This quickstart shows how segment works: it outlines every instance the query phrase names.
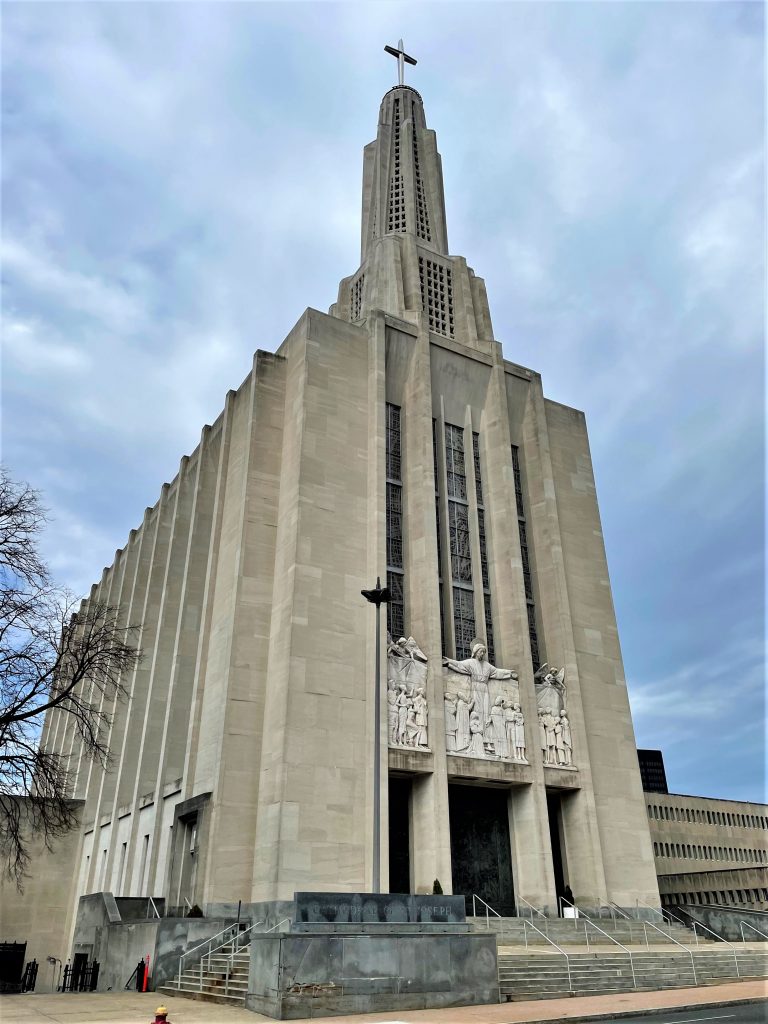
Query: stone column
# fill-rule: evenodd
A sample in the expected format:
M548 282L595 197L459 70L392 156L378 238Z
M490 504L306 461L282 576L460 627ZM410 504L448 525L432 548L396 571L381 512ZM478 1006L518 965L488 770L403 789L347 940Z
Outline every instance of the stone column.
M413 778L411 809L411 873L413 890L418 893L431 892L434 880L439 879L445 892L451 892L450 839L444 724L441 634L439 600L432 433L432 398L428 333L423 328L417 336L398 335L398 347L410 349L402 386L404 418L403 451L407 631L413 635L428 658L427 697L429 709L429 743L434 771Z
M487 469L483 483L486 494L486 525L489 554L489 571L496 626L495 646L498 663L518 671L521 708L525 718L526 749L533 779L533 785L511 789L509 802L515 892L537 907L555 907L556 902L543 767L539 749L536 700L535 696L511 454L511 443L505 369L500 346L496 346L483 416L481 438Z

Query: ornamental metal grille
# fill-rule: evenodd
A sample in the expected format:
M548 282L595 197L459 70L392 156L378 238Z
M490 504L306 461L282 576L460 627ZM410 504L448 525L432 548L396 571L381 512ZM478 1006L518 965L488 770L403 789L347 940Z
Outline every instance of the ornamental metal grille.
M478 506L483 506L483 499L481 473L479 445L479 434L474 431L472 435L473 447L473 453L476 491L476 497Z
M479 541L481 565L481 576L484 590L489 592L489 577L486 540L484 510L479 508L478 511L478 519Z
M351 289L351 300L350 304L351 310L351 318L353 322L361 318L364 288L365 275L361 274L353 283Z
M524 518L524 511L522 487L518 447L513 445L512 448L512 460L517 513L519 517Z
M430 331L449 337L454 337L454 314L452 280L452 274L450 268L419 255L419 269L422 303L423 310L427 315Z
M451 558L452 580L456 582L472 584L472 576L468 506L454 501L448 501L449 529L449 546Z
M387 584L390 594L389 601L387 605L387 628L389 633L393 638L397 639L405 635L404 616L404 578L402 573L387 571Z
M438 577L441 581L443 576L442 567L441 538L440 504L439 498L436 494L435 501L436 523L437 547Z
M488 660L493 664L495 661L495 653L490 593L484 593L484 611L487 651Z
M532 663L534 672L538 671L541 663L540 658L534 605L528 602L527 610Z
M395 481L401 481L401 408L387 402L386 407L386 478Z
M528 626L532 661L534 672L538 670L540 663L540 654L537 630L530 555L525 516L525 510L518 447L513 445L511 449L520 542L521 559L527 610Z
M391 635L398 638L404 634L404 606L403 499L401 477L402 470L401 457L401 409L393 404L386 403L386 525L387 585L391 594L387 609L387 627Z
M456 648L456 659L461 660L471 657L471 643L476 634L475 627L474 600L472 591L454 587L453 592L454 632Z
M388 222L388 232L401 232L406 230L405 194L401 169L400 153L401 133L401 117L400 100L395 97L393 113L393 168L390 183Z
M445 619L442 554L442 541L440 507L439 486L440 481L438 459L438 445L437 422L433 417L432 425L433 459L435 498L436 532L438 575L438 592L441 629L441 648L443 655L447 654Z
M426 241L431 241L431 234L427 204L420 171L416 126L415 103L411 100L412 146L412 151L416 191L417 213L417 234Z
M387 482L386 489L386 525L387 565L391 568L403 568L402 498L402 485Z
M532 580L528 547L526 525L524 521L519 520L518 524L520 537L521 557L526 599L532 602L533 598Z
M448 651L447 645L445 619L444 600L444 590L442 580L439 583L440 620L441 628L441 649L444 656L446 656Z
M445 424L445 441L447 492L448 497L466 501L467 496L464 448L464 433L462 428L449 424Z

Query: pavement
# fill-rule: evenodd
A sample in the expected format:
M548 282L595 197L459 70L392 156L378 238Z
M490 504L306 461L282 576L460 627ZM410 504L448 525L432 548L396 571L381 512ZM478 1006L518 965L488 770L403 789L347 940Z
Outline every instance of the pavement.
M624 1016L657 1014L659 1024L666 1024L665 1015L683 1010L691 1010L690 1020L714 1019L720 1024L728 1017L735 1016L724 1010L705 1019L698 1011L715 1007L733 1008L746 1003L765 1003L764 1019L768 1021L768 979L756 979L703 987L647 992L632 992L583 997L574 997L444 1009L351 1015L324 1019L341 1024L521 1024L586 1020L609 1020ZM257 1024L271 1022L271 1018L239 1008L176 997L161 998L157 993L113 993L29 994L0 996L0 1024L150 1024L154 1019L154 1011L161 1004L168 1008L168 1024Z

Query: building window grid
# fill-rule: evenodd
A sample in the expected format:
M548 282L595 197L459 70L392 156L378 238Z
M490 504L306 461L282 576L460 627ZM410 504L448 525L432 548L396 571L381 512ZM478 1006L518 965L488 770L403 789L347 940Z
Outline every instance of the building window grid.
M361 319L363 300L365 275L361 274L353 283L351 289L351 299L350 303L351 311L351 320L354 321Z
M467 499L463 429L450 424L445 424L445 445L446 465L447 495L449 499L457 499L465 503Z
M537 671L541 663L532 584L524 502L523 503L522 482L519 458L519 451L517 446L511 445L513 474L520 540L520 545L527 613L529 637L533 670Z
M401 125L401 117L400 100L395 97L393 109L393 171L390 182L388 225L389 232L401 232L406 230L405 194L403 184L400 159Z
M454 585L453 590L454 618L454 626L456 650L456 658L462 660L471 657L471 643L475 636L474 594L470 591Z
M444 601L443 570L442 565L440 504L439 489L438 446L437 421L433 417L432 424L433 461L435 502L438 575L438 588L441 635L441 650L443 655L447 655Z
M473 431L472 436L475 483L475 490L477 503L481 577L483 588L483 598L486 641L488 659L492 664L495 660L495 651L490 587L484 509L480 454L479 433Z
M430 331L449 337L454 337L454 314L452 280L452 274L450 268L419 255L419 270L422 304L423 309L427 316Z
M387 561L387 586L390 592L390 599L387 605L387 628L390 635L397 639L405 634L404 613L403 539L401 437L401 408L386 402L386 539Z
M416 126L415 104L412 100L411 105L412 135L412 152L416 190L418 235L422 238L431 242L431 234L427 204L420 171Z
M445 424L445 448L448 490L448 522L453 602L454 634L457 658L461 659L471 657L471 644L476 632L472 578L470 535L467 497L464 439L464 429L451 424Z

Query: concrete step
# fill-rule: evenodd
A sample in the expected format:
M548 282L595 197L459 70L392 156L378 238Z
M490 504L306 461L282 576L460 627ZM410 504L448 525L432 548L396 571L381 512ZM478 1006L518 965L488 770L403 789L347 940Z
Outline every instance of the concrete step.
M245 1000L244 995L237 995L225 996L221 994L214 994L191 989L177 988L166 984L159 987L156 991L168 995L172 995L209 1002L238 1006L244 1006Z

